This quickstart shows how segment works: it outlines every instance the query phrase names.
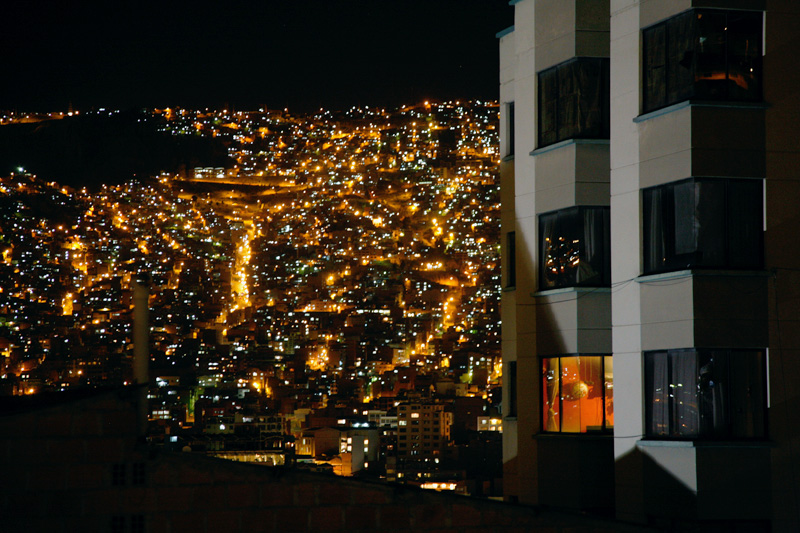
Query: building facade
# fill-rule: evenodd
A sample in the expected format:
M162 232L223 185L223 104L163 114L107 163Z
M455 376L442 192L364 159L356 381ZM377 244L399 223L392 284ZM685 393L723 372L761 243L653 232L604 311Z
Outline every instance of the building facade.
M800 77L789 63L800 46L800 4L791 0L512 0L516 23L500 34L501 180L503 251L504 471L506 496L522 502L612 512L622 520L676 526L687 522L725 527L741 523L754 530L795 531L800 527L800 455L792 399L800 393L798 385L800 256L793 242L800 233L796 204L800 196L800 137L791 130L800 115Z
M452 422L452 413L445 413L443 404L409 402L398 405L398 424L397 433L398 437L397 456L402 459L413 460L422 460L440 457L449 440L449 433Z

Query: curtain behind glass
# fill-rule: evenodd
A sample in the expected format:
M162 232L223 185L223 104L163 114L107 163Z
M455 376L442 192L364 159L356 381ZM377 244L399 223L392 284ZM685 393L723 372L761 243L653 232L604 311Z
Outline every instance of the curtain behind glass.
M700 433L704 436L723 437L728 435L729 431L728 422L730 418L728 407L730 393L728 379L729 374L727 353L723 351L700 351L699 356L699 385L698 390L701 419L701 428Z
M646 419L648 424L646 430L647 436L668 436L670 424L670 403L669 370L667 362L667 352L652 352L645 354L645 385Z
M663 24L643 31L644 71L644 111L648 112L666 106L666 28Z
M602 125L603 109L605 104L602 100L605 93L602 89L603 76L601 74L605 63L599 59L593 58L580 60L577 63L576 75L579 89L577 103L577 130L574 136L588 138L604 138Z
M613 383L613 356L603 356L604 372L605 404L605 420L604 424L606 429L613 429L614 425L614 406Z
M572 61L557 67L558 79L558 128L557 141L574 138L579 130L580 117L579 116L579 101L581 89L580 82L578 74L579 70L579 61Z
M545 431L557 432L561 430L560 417L560 377L559 358L547 358L542 360L542 426Z
M558 213L552 213L539 216L540 252L540 285L542 289L556 288L559 277L559 270L558 261L556 255L556 249L559 245L558 222Z
M666 100L667 104L683 101L693 96L693 88L696 57L695 48L697 39L695 29L696 14L690 11L672 19L666 24L667 37L667 91Z
M668 357L669 363L672 412L672 434L679 437L691 437L699 435L700 429L700 421L698 405L698 373L696 352L692 350L670 352Z
M538 134L539 146L545 146L557 142L558 138L558 79L557 68L552 68L538 74L539 89L538 94L539 101Z
M664 209L667 197L671 195L671 191L665 187L660 187L643 191L644 231L644 267L645 273L659 271L665 266L667 255L666 245L668 241L666 233L667 227L666 214Z
M583 244L580 255L579 263L576 275L576 281L578 285L600 286L610 284L610 266L608 209L601 207L597 208L583 208L581 213L583 226Z

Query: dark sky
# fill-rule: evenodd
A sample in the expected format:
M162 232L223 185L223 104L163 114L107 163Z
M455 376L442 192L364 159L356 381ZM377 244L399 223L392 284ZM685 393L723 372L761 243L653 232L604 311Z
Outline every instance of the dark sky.
M22 111L61 111L71 103L75 109L183 106L191 108L232 106L240 110L263 106L301 111L322 107L335 109L351 105L393 105L426 99L439 100L466 98L496 99L498 90L498 52L495 34L513 23L513 9L506 0L282 0L110 1L18 0L4 3L0 32L0 108Z

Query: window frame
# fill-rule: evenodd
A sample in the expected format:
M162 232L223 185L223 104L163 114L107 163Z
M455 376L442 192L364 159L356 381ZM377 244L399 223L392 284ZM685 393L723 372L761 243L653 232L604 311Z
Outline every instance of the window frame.
M539 277L538 284L540 291L554 290L564 288L587 287L597 288L610 287L611 278L610 215L610 206L573 206L561 209L537 214L538 230L538 259L537 264ZM587 211L599 211L602 222L602 233L599 237L600 242L595 244L602 247L601 258L602 268L596 276L599 281L590 281L593 279L563 283L556 282L548 282L546 274L548 254L545 253L547 240L545 233L547 224L546 217L557 217L553 224L579 225L582 221L579 257L590 254L585 253L585 247L589 238L586 234ZM592 235L590 239L596 239L598 235ZM568 218L574 216L574 221Z
M582 57L575 57L537 73L537 148L541 148L571 139L610 139L610 60L606 57ZM588 69L600 67L595 83L596 95L592 95L589 87L577 86L577 80L572 80L578 90L578 94L572 93L575 108L567 103L568 94L562 94L566 76L573 70L574 77L587 74ZM596 120L580 123L581 110L580 106L581 100L580 96L585 94L589 98L595 96L599 109L588 108L587 118L592 113L596 113ZM562 117L569 108L579 123L568 124ZM554 123L552 130L544 128L545 121L549 116ZM553 108L551 113L545 113L544 109L549 106ZM545 134L551 131L555 132L552 138ZM586 132L574 131L581 129L590 130Z
M658 23L642 28L641 79L641 105L643 115L688 100L730 102L763 102L763 10L736 10L705 8L692 8ZM730 24L737 23L730 17L739 17L740 26L750 25L757 29L755 54L736 54L737 46L745 33L728 30ZM724 16L722 42L716 43L723 49L721 58L716 54L701 51L704 47L711 48L715 43L705 44L716 32L703 26L706 22L700 22L703 16L714 17ZM754 75L750 80L756 88L751 91L744 87L744 92L738 91L731 84L742 86L748 84L744 76L737 76L741 81L737 82L731 75L735 64L749 68ZM716 81L714 75L703 76L701 62L710 58L724 65L724 78ZM713 93L719 87L723 89L717 94ZM702 29L706 30L706 34L700 34ZM746 51L751 43L747 41ZM676 59L681 54L683 59Z
M539 357L539 375L541 408L540 431L545 434L572 435L587 435L612 434L614 429L613 416L613 355L609 353L600 354L594 353L573 353ZM602 423L599 429L595 429L583 431L567 431L563 430L564 418L564 399L562 383L563 372L561 360L569 358L600 358L600 374L603 380L600 399L603 410ZM548 428L548 423L552 420L546 412L550 403L546 397L549 392L545 384L546 378L545 361L558 360L558 369L556 373L558 380L557 392L558 396L558 410L554 412L554 417L557 417L558 429ZM611 380L607 382L606 377L607 363L611 363ZM612 412L611 423L609 424L608 407L610 406ZM611 390L610 399L606 391Z
M740 349L720 348L684 348L680 349L651 350L643 352L644 384L644 437L648 440L693 441L760 441L768 439L768 369L767 352L765 348ZM753 422L753 435L735 435L735 420L739 419L733 406L741 403L743 396L747 397L752 387L749 382L741 389L735 389L734 361L736 357L742 358L749 354L759 358L760 393L756 401L761 407L758 413L749 413ZM660 358L660 371L667 378L659 380L673 391L682 389L682 383L673 384L676 365L675 360L681 357L686 358L691 355L694 359L694 373L682 376L694 378L695 383L687 388L695 390L695 394L680 396L676 392L659 393L667 402L660 415L654 415L656 400L656 357ZM713 357L722 357L724 363L720 365L726 375L714 382ZM718 413L727 413L723 421L726 431L718 431L717 422L712 418ZM710 416L702 410L709 405L709 396L713 403L715 391L721 405L714 404ZM655 431L657 421L655 417L661 418L661 422L666 422L666 431ZM677 422L682 416L696 418L684 425ZM682 432L680 426L690 427L694 423L696 430ZM712 370L703 375L703 369L708 367L710 360ZM748 369L747 376L752 376L752 369ZM744 378L745 372L739 372L739 376ZM718 386L718 391L710 390Z
M718 178L693 177L647 188L641 189L642 215L642 276L691 269L702 270L762 270L764 265L763 192L763 179L743 178ZM694 236L694 251L678 252L679 244L686 240L687 235L678 235L677 224L686 225L687 220L695 222L688 231ZM694 204L681 205L675 200L675 190L694 183L691 199ZM717 255L722 255L722 261L714 260L712 252L703 257L711 248L700 249L702 244L718 244L722 250L716 250ZM747 241L741 238L744 231L752 241L746 244L753 249L737 250L735 246ZM714 200L722 204L721 218L712 217ZM714 197L712 188L718 186L723 189L721 198ZM741 209L741 201L750 202L749 211ZM721 234L713 235L715 223ZM676 212L680 210L690 210L681 216ZM700 197L698 201L698 184L702 187ZM746 221L744 214L748 214L752 220ZM710 187L707 193L703 184ZM748 188L753 189L746 194Z

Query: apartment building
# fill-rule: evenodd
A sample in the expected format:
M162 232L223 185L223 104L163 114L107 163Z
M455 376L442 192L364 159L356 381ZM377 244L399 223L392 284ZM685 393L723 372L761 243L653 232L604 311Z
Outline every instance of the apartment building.
M444 412L444 404L408 402L400 404L397 408L397 433L398 437L397 454L399 458L415 460L422 459L432 459L440 456L448 443L450 435L450 428L452 424L452 413Z
M791 61L800 49L800 3L789 0L512 0L515 26L500 33L501 179L503 250L504 469L506 498L523 502L615 513L619 519L676 527L688 524L793 532L800 528L800 448L793 400L800 392L800 255L794 242L800 234L800 138L794 130L800 116L800 76Z

